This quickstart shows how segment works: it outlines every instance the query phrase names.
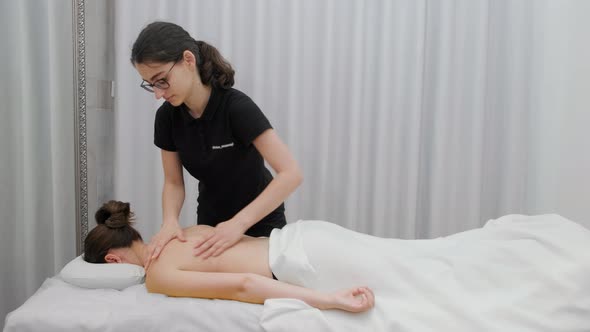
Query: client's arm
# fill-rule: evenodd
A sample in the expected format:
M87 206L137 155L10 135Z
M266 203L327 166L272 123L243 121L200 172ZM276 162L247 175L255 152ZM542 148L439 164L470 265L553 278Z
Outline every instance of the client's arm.
M321 309L339 309L354 312L366 311L374 306L374 296L371 290L365 287L359 287L330 293L326 293L302 287L289 284L255 274L233 273L219 273L173 270L155 274L149 274L146 278L146 286L149 292L165 294L169 296L226 299L255 303L263 303L265 299L278 298L293 298L301 300L314 307Z

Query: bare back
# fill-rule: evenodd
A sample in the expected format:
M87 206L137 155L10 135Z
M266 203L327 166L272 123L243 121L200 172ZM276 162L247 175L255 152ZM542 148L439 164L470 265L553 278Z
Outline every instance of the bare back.
M163 249L158 259L154 261L149 269L148 273L159 271L174 269L189 271L210 272L245 273L253 273L269 277L273 277L268 262L268 238L257 238L245 236L235 245L216 257L210 257L204 260L200 257L193 256L194 244L200 237L209 235L215 228L205 225L197 225L183 229L187 242L181 242L175 239L169 242Z

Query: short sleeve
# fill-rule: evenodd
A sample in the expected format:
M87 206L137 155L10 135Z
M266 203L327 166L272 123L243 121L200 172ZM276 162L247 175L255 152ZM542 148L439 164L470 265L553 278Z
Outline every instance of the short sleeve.
M176 147L173 140L172 133L172 118L171 120L172 110L167 103L165 103L157 110L155 118L154 131L154 144L158 147L164 150L171 151L176 151Z
M242 93L234 98L229 106L229 114L233 137L240 143L245 146L249 145L261 134L268 129L273 129L269 121L257 105L247 96Z

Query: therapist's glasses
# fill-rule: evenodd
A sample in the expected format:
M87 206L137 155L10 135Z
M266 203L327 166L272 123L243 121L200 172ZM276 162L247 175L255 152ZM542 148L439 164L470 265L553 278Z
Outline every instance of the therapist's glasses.
M157 88L161 90L164 90L170 87L170 85L168 82L168 76L173 68L177 62L175 62L172 66L168 71L164 77L154 82L153 84L143 80L142 81L140 85L142 88L149 92L154 92L154 88Z

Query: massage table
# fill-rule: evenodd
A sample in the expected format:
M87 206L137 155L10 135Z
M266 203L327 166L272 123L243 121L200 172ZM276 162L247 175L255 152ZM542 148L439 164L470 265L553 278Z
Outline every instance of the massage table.
M6 318L5 332L28 331L283 331L389 331L402 332L419 331L590 332L590 231L584 227L557 215L528 216L510 215L486 223L484 227L434 239L424 240L383 239L350 231L337 225L319 221L299 221L271 234L270 241L269 264L279 280L327 291L343 287L368 286L374 290L376 302L375 308L367 312L355 314L334 310L319 310L295 299L268 299L264 305L243 303L234 301L168 297L147 292L144 284L135 285L119 291L110 289L85 289L70 285L57 276L47 279L36 293Z

